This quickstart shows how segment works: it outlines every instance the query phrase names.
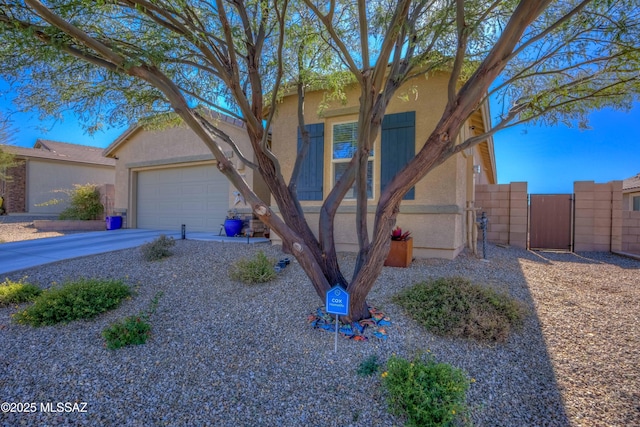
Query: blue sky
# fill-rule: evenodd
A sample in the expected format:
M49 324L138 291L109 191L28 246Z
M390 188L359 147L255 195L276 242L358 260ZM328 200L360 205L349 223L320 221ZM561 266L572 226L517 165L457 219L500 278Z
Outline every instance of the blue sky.
M640 173L640 103L636 103L632 112L617 111L608 109L592 113L590 119L591 129L583 131L561 125L554 127L518 127L498 132L494 139L499 183L527 181L529 192L538 194L569 193L573 192L573 182L577 180L590 180L601 182L624 179ZM79 126L72 115L68 115L63 122L39 121L36 114L17 114L12 116L14 126L18 131L14 143L21 146L30 147L40 138L100 147L105 148L123 132L125 128L107 129L90 136ZM5 113L13 109L9 98L0 98L0 111Z
M590 118L590 129L582 131L576 128L569 128L564 125L552 127L519 127L498 132L494 139L499 183L527 181L529 193L543 194L564 193L573 193L573 181L582 180L600 182L625 179L640 173L640 103L636 103L630 112L605 109L591 113Z

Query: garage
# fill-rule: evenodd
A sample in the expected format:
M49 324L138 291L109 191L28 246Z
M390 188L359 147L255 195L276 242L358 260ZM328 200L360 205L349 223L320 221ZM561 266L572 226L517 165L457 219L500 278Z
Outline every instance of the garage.
M217 233L227 214L229 203L229 182L218 170L213 163L204 165L186 166L146 170L137 172L137 196L136 209L137 228L180 231L182 223L186 225L186 231L211 232Z

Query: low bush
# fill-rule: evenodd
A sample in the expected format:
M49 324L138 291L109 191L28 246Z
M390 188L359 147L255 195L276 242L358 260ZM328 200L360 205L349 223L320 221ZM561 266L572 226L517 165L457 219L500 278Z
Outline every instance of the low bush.
M63 210L59 215L59 219L64 220L96 220L101 218L104 208L101 202L101 196L97 186L92 184L74 185L74 190L61 190L69 195L69 207Z
M107 349L116 349L130 345L140 345L145 343L151 334L151 326L149 322L150 316L155 312L159 299L163 294L159 291L151 302L150 307L146 312L137 315L129 316L111 325L102 331L102 335L105 341Z
M105 340L108 349L116 349L130 345L137 345L146 343L148 337L150 336L151 326L144 318L138 315L133 315L125 318L120 321L113 324L103 331L102 335Z
M175 240L171 237L167 237L166 235L162 234L156 239L151 242L145 244L141 247L141 251L144 259L147 261L155 261L171 256L172 254L170 250L175 244Z
M7 278L4 282L0 283L0 306L7 306L7 305L33 301L37 296L41 294L42 290L36 286L20 281L12 281Z
M14 320L19 323L35 326L51 325L62 322L66 323L78 319L92 318L101 313L117 307L123 299L131 294L130 288L118 280L82 279L72 282L68 282L59 288L51 288L42 292L35 300L33 304L25 309L14 314Z
M438 363L431 357L416 358L412 361L393 356L387 361L387 370L381 374L383 384L386 390L390 411L395 415L407 417L407 426L451 426L458 421L464 418L468 412L466 401L466 392L469 386L469 381L463 371L444 363Z
M472 284L469 280L458 277L442 278L428 282L419 283L395 296L393 300L405 309L411 317L434 334L441 335L470 338L487 341L505 341L512 329L521 325L526 311L522 304L506 295L497 292L489 288Z
M380 365L378 362L378 359L376 355L371 355L361 362L357 370L357 374L360 376L370 376L379 371Z
M230 267L229 274L231 279L247 283L260 283L267 282L274 279L277 276L274 268L275 261L274 259L270 259L261 251L259 251L254 258L244 258L237 261Z

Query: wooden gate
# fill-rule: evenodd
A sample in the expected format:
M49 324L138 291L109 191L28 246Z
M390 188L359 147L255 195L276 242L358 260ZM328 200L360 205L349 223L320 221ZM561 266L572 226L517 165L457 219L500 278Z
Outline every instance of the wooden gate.
M529 219L529 249L546 249L565 250L572 251L572 195L568 194L559 194L555 195L530 195Z

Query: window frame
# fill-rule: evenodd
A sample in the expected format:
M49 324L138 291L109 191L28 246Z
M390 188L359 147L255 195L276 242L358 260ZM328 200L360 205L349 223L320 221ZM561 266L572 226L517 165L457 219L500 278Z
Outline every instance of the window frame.
M336 159L334 156L335 139L336 131L336 126L348 124L355 124L357 134L357 121L349 120L337 122L331 124L330 154L331 166L330 170L331 176L331 187L334 188L336 181L336 175L335 177L336 170L335 165L342 163L349 163L353 157L345 158L340 158ZM376 151L374 147L371 151L373 154L368 157L368 162L371 166L371 196L366 198L369 200L374 200L376 196L375 167L376 167L375 160L375 155ZM344 198L344 200L355 201L356 197L351 197L348 195L352 191L355 195L355 182L348 194Z

